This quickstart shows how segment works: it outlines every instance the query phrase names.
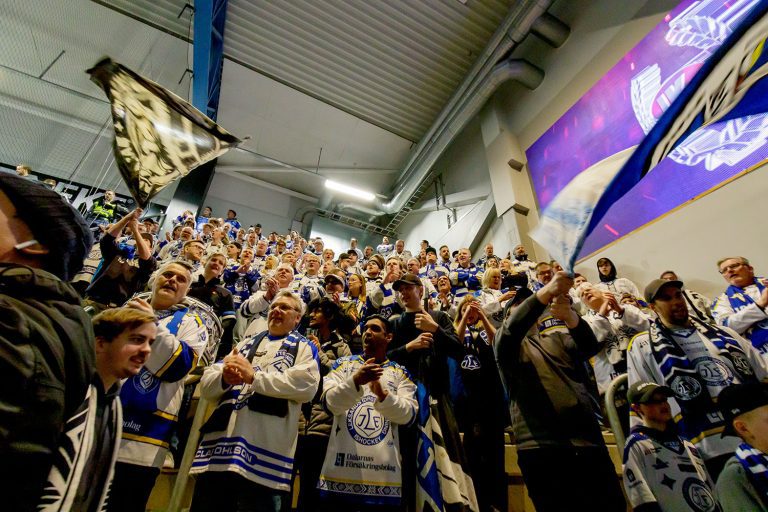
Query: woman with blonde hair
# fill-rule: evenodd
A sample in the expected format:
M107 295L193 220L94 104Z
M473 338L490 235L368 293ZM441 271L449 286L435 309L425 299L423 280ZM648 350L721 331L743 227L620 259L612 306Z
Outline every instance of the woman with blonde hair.
M483 311L495 328L499 327L503 318L503 311L504 307L509 300L515 297L516 293L516 288L506 289L501 289L502 279L502 275L500 269L496 268L489 268L484 274L482 282L483 287L477 296Z

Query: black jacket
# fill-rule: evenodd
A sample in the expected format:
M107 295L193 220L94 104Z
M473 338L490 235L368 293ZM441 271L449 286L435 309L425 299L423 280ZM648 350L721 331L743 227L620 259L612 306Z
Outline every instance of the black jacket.
M14 264L0 263L0 462L0 493L3 497L3 509L17 511L32 510L37 503L51 467L53 452L57 449L64 424L83 402L95 371L94 337L90 318L81 307L79 297L71 286L48 272Z

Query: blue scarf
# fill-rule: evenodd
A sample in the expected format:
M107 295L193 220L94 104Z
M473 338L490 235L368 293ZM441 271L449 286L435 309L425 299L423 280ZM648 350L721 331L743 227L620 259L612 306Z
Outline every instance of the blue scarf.
M744 469L749 480L755 488L760 496L764 505L768 508L768 456L761 451L754 448L746 442L742 442L737 448L735 454L737 459Z
M750 305L755 303L751 297L745 293L743 288L730 285L726 291L726 295L734 311L738 311ZM768 344L768 319L752 326L746 333L751 342L754 347L762 352L764 345ZM765 287L756 277L753 281L761 294Z
M683 350L675 341L669 332L657 319L650 327L650 337L652 354L664 378L664 383L674 391L676 400L681 409L681 418L678 424L679 434L688 439L694 439L704 432L724 426L724 422L718 408L707 391L707 385ZM725 331L715 326L703 323L691 318L691 322L700 333L714 344L720 357L730 362L740 384L757 380L746 356L737 341Z

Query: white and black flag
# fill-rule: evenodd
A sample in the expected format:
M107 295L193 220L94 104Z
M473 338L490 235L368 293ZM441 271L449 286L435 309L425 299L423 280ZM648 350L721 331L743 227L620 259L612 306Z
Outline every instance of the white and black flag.
M137 204L143 208L166 186L201 165L216 158L242 141L226 131L187 102L166 89L108 58L104 58L88 71L93 81L102 87L110 100L115 134L114 149L117 166Z

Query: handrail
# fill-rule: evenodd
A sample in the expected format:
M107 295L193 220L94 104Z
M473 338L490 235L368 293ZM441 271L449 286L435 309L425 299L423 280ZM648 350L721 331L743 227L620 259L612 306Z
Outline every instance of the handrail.
M620 454L622 452L626 440L622 426L621 418L619 416L615 403L614 397L617 389L628 382L628 376L626 373L618 376L610 383L605 393L605 408L611 430L613 431Z
M189 480L189 472L191 468L201 435L200 429L207 418L209 410L213 408L217 403L207 400L201 397L198 402L196 411L191 426L189 435L174 484L170 500L166 512L181 512L182 508L182 501L184 497Z

